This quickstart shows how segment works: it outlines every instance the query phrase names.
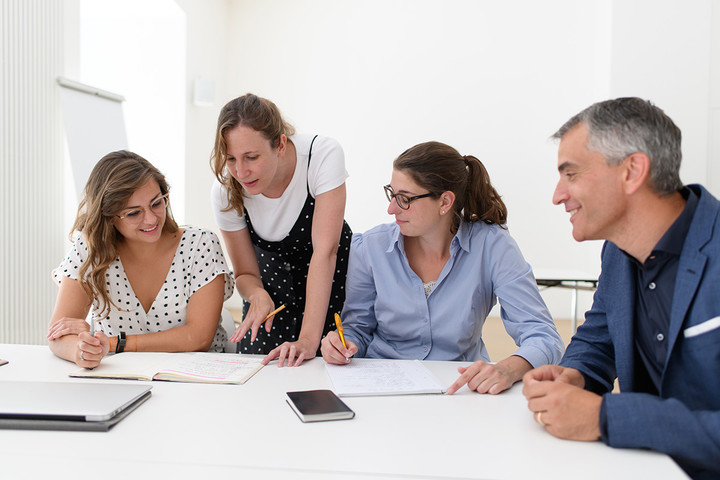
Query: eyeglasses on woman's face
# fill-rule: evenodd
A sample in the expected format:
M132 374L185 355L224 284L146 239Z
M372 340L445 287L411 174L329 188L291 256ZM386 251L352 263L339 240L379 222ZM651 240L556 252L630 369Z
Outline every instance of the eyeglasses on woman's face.
M149 207L145 207L126 209L127 211L121 215L117 215L117 217L131 224L137 224L141 223L144 217L144 211L148 210L156 216L160 216L164 214L167 207L169 194L165 194L155 198L150 202Z
M386 185L382 188L384 188L385 193L388 200L391 203L394 198L398 205L401 209L406 210L410 208L410 203L418 199L434 196L436 195L432 192L424 194L412 196L408 196L404 194L395 193L390 185Z

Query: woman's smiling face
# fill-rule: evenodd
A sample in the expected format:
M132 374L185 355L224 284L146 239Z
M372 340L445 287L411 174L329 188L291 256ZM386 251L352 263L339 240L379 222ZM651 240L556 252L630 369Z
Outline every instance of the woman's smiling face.
M115 219L114 224L119 233L127 240L131 241L136 240L147 242L156 242L161 236L166 217L165 201L162 197L161 189L155 180L151 179L133 193L122 210Z

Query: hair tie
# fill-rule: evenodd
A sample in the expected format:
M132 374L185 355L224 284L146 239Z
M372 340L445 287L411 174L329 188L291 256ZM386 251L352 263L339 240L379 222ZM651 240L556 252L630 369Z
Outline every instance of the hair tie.
M470 163L466 155L464 155L461 157L464 162L466 166L469 166L469 162Z

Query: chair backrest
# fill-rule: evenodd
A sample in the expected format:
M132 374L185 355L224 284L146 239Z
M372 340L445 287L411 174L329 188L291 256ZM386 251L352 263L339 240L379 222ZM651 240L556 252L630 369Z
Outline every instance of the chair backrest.
M223 307L221 314L222 318L221 323L227 334L228 338L233 334L236 328L234 318L231 312L227 309ZM225 353L237 353L238 343L233 343L228 340L225 346Z

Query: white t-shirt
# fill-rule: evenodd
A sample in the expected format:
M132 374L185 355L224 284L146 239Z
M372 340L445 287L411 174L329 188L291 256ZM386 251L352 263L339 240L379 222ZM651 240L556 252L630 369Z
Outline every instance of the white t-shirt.
M100 330L109 336L116 336L122 331L128 334L141 334L163 331L186 324L187 305L191 296L198 290L209 283L218 275L223 275L225 279L224 301L232 296L234 287L234 278L227 266L219 241L215 233L208 230L190 227L185 227L164 283L148 312L145 311L132 288L119 257L109 265L106 275L109 297L122 311L112 306L107 318L98 321L99 303L93 301L92 312ZM84 237L80 234L62 263L51 273L58 284L66 277L76 280L81 264L87 260L88 252ZM218 318L218 327L210 351L223 352L227 338L226 333Z
M307 189L313 197L332 190L342 185L348 176L345 166L344 153L339 143L333 138L318 136L312 147L312 156L308 170L308 152L314 135L298 134L288 138L294 144L297 154L297 163L291 182L279 198L268 198L262 194L244 196L244 205L252 220L253 228L260 237L268 241L279 241L286 237L296 222L305 202ZM239 215L234 209L222 211L228 207L226 188L215 179L211 194L212 207L218 227L225 231L237 231L247 227L245 215Z

